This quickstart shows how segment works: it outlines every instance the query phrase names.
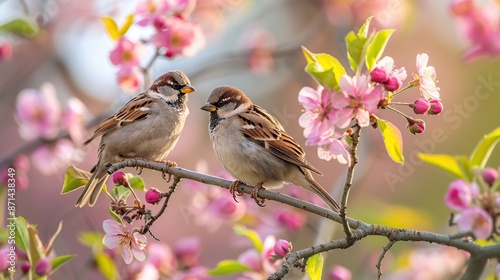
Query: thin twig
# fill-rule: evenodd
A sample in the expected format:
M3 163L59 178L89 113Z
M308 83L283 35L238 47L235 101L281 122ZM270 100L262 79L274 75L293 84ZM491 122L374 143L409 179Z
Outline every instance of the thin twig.
M350 151L351 159L351 163L348 169L347 173L346 180L343 191L341 202L340 216L342 220L343 229L348 239L352 238L351 230L347 221L347 216L346 211L348 198L350 190L353 181L355 166L358 162L357 149L359 144L361 127L356 123L354 127L354 132L352 135L352 143Z
M162 206L156 215L149 218L147 222L141 230L140 232L141 234L145 234L146 232L150 231L150 228L157 219L163 214L165 210L168 205L169 201L177 186L181 179L180 177L174 175L174 179L172 184L169 188L169 191L163 195L165 198L164 202Z
M397 241L395 240L390 240L388 244L384 247L383 246L383 250L378 260L376 265L377 271L377 279L379 279L380 280L383 274L382 271L381 266L382 268L382 262L385 257L386 254L392 247Z

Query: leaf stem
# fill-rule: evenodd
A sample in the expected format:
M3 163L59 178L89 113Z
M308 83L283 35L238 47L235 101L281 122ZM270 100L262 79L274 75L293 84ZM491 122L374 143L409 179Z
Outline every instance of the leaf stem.
M410 88L414 87L414 84L410 83L409 84L400 90L394 93L393 92L392 98L393 98L401 93L406 90Z

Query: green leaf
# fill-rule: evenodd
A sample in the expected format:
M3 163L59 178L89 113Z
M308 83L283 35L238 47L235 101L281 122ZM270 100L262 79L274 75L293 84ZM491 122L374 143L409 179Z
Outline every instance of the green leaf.
M321 254L317 254L312 256L307 259L307 263L305 268L306 272L311 280L321 280L323 265L323 258Z
M64 255L62 256L58 256L51 259L51 264L52 268L51 273L52 274L63 265L70 260L76 256L74 255Z
M146 189L144 181L140 176L134 176L131 174L130 178L128 173L126 176L130 186L135 189L141 190L142 191L146 191Z
M379 30L374 36L372 41L368 44L365 61L368 71L372 71L376 63L380 58L385 49L385 48L390 37L395 30L393 29L388 29L384 30Z
M473 168L477 167L481 169L484 168L493 150L500 139L500 128L496 128L492 133L485 135L481 141L477 145L471 155L469 159L471 167Z
M58 235L62 229L63 223L63 221L61 220L56 231L52 236L48 243L47 242L46 250L45 248L46 255L49 255L52 249L53 245L54 242Z
M29 18L17 18L0 25L0 33L4 33L13 34L26 38L31 38L35 36L39 33L39 29L35 23Z
M113 218L114 219L118 222L123 225L123 221L121 217L110 208L109 207L109 212L110 214Z
M26 252L29 254L29 237L27 225L28 225L26 220L21 216L20 216L16 218L15 223L15 242L17 247Z
M119 278L118 270L114 262L107 254L101 252L94 255L94 259L100 272L104 275L106 279L114 280Z
M330 55L322 53L317 54L310 52L306 47L302 46L303 53L306 60L308 64L306 65L305 70L308 73L321 85L326 88L337 90L339 89L340 78L346 73L345 69L342 65L337 59Z
M370 41L369 34L369 29L370 23L373 17L369 17L356 34L353 30L346 35L345 40L347 52L347 55L352 71L357 72L363 61L363 56L365 55L368 42Z
M131 191L129 188L122 185L116 185L112 190L113 195L116 199L116 201L120 201L118 200L122 199L126 200L131 193Z
M404 164L403 147L403 142L401 134L399 130L396 126L389 122L378 118L377 120L378 126L381 132L384 142L388 154L392 160L403 165Z
M93 247L96 244L102 245L103 235L102 233L98 232L81 232L78 238L79 242L89 247Z
M63 184L63 188L62 189L61 194L65 194L75 190L87 184L91 176L92 175L88 172L77 168L73 165L72 165L67 168Z
M461 179L468 180L468 178L465 174L459 162L456 157L450 155L442 154L425 154L421 153L417 155L421 160L425 162L440 168L448 172L453 176Z
M45 249L42 242L39 237L38 232L35 226L35 225L30 224L27 226L28 230L30 246L29 249L31 257L30 262L32 263L36 263L41 258L42 258L46 257L45 250Z
M233 225L233 231L234 229L235 233L243 236L247 238L252 243L254 248L260 253L262 250L263 245L261 240L257 232L252 230L250 230L243 226L239 225L235 225L234 227Z
M217 276L230 274L241 273L243 272L252 270L251 268L243 264L242 264L235 260L223 260L218 263L217 267L213 269L208 271L207 274L213 276Z

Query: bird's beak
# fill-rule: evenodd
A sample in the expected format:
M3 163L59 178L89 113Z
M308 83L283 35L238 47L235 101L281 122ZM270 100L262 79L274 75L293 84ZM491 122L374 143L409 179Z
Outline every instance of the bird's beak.
M194 87L193 89L193 87L189 85L185 85L181 90L180 88L180 92L185 93L183 94L188 94L193 92L196 91Z
M213 105L208 102L204 104L200 109L210 112L212 112L216 111L217 108Z

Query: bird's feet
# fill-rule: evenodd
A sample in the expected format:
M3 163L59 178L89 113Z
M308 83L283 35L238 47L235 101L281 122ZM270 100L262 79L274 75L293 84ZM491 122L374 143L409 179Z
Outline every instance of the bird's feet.
M166 160L164 160L159 162L163 163L167 165L167 168L172 167L176 167L177 165L177 163L172 161ZM168 184L168 182L170 182L172 176L173 175L169 173L167 179L166 179Z
M263 182L261 182L254 186L254 187L251 193L251 198L253 198L257 205L261 207L264 207L265 205L265 199L258 196L258 193L260 189L264 189L263 184Z
M229 188L231 194L232 194L234 201L238 203L238 199L237 201L236 196L242 196L244 193L237 189L242 182L238 180L236 180L231 183L231 184Z

